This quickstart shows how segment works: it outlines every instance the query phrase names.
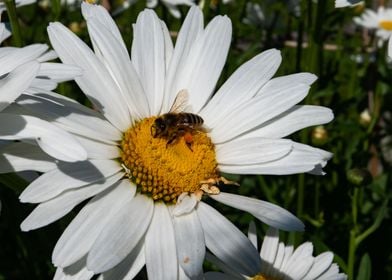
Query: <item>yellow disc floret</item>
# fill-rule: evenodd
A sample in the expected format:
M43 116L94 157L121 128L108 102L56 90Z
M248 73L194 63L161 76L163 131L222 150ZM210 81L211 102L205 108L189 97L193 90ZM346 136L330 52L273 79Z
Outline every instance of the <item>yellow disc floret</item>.
M384 29L390 31L392 31L392 21L390 20L382 20L379 22L379 26Z
M152 137L151 129L156 117L143 119L125 132L121 144L121 157L122 163L127 172L130 179L137 185L140 192L149 196L154 200L160 200L165 202L176 203L178 196L185 192L194 193L200 189L200 182L207 179L218 177L217 164L215 154L214 146L210 139L205 132L198 130L192 131L192 149L189 148L183 137L179 137L175 142L168 144L168 140L164 137Z
M250 278L250 280L279 280L279 278L271 277L268 276L260 273L261 274L258 274Z

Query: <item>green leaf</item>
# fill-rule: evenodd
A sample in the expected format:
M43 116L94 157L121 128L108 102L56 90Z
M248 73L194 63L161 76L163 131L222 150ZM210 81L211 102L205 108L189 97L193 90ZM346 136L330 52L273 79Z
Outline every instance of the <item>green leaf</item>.
M371 260L367 252L362 257L360 263L358 273L357 280L370 280L371 278Z

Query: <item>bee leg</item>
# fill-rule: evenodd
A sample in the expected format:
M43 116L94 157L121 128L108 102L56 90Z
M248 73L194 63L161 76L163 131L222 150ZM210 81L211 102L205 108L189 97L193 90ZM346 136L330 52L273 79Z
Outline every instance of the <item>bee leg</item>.
M168 146L174 142L176 140L177 136L176 134L173 134L166 144L166 148L168 148Z

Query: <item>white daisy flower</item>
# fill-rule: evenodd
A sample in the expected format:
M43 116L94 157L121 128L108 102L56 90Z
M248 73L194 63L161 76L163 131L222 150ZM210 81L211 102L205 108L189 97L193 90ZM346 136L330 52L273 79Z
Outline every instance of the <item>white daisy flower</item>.
M392 34L392 8L385 8L380 6L376 12L370 9L365 9L364 13L359 17L354 17L354 22L361 26L369 29L376 30L376 35L380 40L382 42L388 40Z
M67 132L50 123L31 116L22 115L18 113L14 114L4 109L17 99L21 94L30 95L40 93L51 90L57 87L57 83L71 79L81 74L81 69L74 66L48 62L46 61L58 58L54 51L48 51L48 46L44 44L34 44L22 48L10 47L0 47L0 111L4 111L0 115L0 139L5 140L18 140L29 141L34 138L39 146L50 155L64 161L74 161L85 160L87 156L86 152L78 142ZM6 28L4 23L0 23L0 43L11 34ZM64 141L57 141L64 136Z
M257 252L248 240L226 219L201 199L204 194L219 202L248 212L269 225L286 230L303 230L303 224L286 210L267 202L219 191L228 183L220 176L220 172L247 174L290 174L302 172L322 173L321 169L330 157L330 153L282 138L304 127L328 122L333 118L331 110L317 106L295 105L306 96L315 76L306 72L272 79L281 61L279 50L269 50L255 57L240 67L211 98L224 65L231 41L231 21L225 16L217 16L204 28L202 11L195 6L191 8L180 31L174 48L167 27L152 10L146 10L140 14L134 27L134 38L130 55L113 20L103 7L83 3L82 11L87 23L94 52L74 34L60 23L52 23L48 29L50 41L63 62L83 68L83 75L74 79L96 108L96 112L60 95L49 93L44 95L22 96L10 110L25 111L57 125L73 134L88 152L88 160L74 163L55 162L28 143L14 143L1 151L15 170L35 169L45 173L29 185L20 197L21 202L40 203L20 227L26 231L44 226L64 216L82 201L92 197L64 232L54 249L53 262L58 268L58 278L70 273L85 279L94 274L101 273L103 278L121 279L125 275L130 279L146 264L149 278L175 279L200 275L206 247L221 259L236 259L246 271L253 269ZM186 114L169 113L187 94L188 98ZM173 117L177 126L172 125ZM233 254L241 252L241 257Z
M347 275L343 273L339 273L339 268L337 264L333 263L333 252L325 252L317 256L313 256L313 244L309 242L304 243L294 250L293 245L286 245L282 242L279 242L279 231L271 226L268 230L261 246L260 253L257 257L258 268L250 273L245 273L241 267L237 267L237 263L233 262L224 262L207 253L207 259L217 265L224 273L216 272L209 272L205 273L205 279L208 280L212 279L217 280L221 279L230 280L250 279L257 280L273 280L296 279L311 280L315 279L320 280L343 280L347 279ZM249 239L257 250L257 239L256 228L252 222L250 228L248 235Z
M335 7L338 8L342 8L352 6L350 7L364 4L364 1L360 0L335 0Z
M15 0L15 4L17 8L20 7L27 5L33 4L34 3L38 1L36 0ZM6 10L6 6L4 2L5 1L0 1L0 14L4 11Z

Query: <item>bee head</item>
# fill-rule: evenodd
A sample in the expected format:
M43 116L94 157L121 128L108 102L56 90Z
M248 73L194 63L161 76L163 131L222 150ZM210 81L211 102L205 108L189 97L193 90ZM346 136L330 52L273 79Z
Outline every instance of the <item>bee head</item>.
M151 127L151 134L154 138L159 136L165 133L167 126L162 118L157 118L154 122L154 123Z

